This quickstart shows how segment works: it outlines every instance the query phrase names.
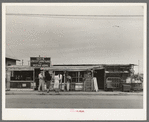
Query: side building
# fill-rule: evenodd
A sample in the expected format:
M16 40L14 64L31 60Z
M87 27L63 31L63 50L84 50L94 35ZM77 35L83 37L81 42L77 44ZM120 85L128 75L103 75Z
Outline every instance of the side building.
M7 66L11 66L14 65L12 66L16 65L17 61L21 61L20 60L10 56L6 56L5 59L5 73L6 71L5 76L5 82L6 90L10 90L10 79L11 75L10 77L11 73L7 71Z
M16 62L21 60L8 56L6 56L5 61L5 66L17 65L16 64Z

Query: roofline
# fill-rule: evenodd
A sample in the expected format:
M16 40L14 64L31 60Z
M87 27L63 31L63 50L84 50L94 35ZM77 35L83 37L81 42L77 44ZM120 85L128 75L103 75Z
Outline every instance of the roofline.
M95 66L103 65L101 64L53 64L53 66L94 66L97 65Z
M21 61L19 59L7 57L5 58L9 59L19 61Z
M102 66L100 65L105 66L122 66L131 65L138 66L135 64L53 64L53 66Z

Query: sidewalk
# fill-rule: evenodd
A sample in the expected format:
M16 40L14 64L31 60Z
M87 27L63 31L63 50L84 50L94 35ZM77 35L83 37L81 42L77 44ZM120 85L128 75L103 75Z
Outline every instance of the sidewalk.
M100 90L97 92L93 91L95 92L78 91L60 91L59 95L136 95L143 96L143 92L142 91L140 92L129 92L115 91L111 92L113 91L108 91ZM54 91L50 91L48 94L45 90L45 92L39 92L36 90L37 91L33 90L30 89L26 90L12 89L14 90L6 91L6 95L58 95L58 93L55 93Z

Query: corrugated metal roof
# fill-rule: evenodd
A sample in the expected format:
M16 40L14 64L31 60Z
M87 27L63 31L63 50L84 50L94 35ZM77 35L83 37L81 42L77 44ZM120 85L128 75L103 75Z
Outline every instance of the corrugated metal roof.
M137 66L136 64L55 64L52 66L128 66L132 65Z
M99 66L101 67L97 66L53 66L49 67L38 67L42 70L46 70L61 71L85 71L93 69L103 69L103 67ZM11 66L7 66L7 69L12 70L34 70L35 67L25 66L17 65L13 65Z
M24 66L18 65L13 65L5 67L9 70L15 70L19 71L28 70L34 70L34 68L27 65L22 65Z
M48 67L40 68L44 70L48 70L61 71L84 71L98 68L101 69L103 69L103 67L95 66L50 66L52 67Z
M88 65L52 65L51 67L37 67L39 68L43 70L47 70L60 71L84 71L94 69L94 70L97 69L104 69L104 66L102 64L96 65L92 65L86 64ZM38 68L36 67L31 67L27 65L26 66L22 65L24 66L20 65L14 65L10 66L7 66L7 69L16 70L34 70L34 68ZM119 72L113 72L116 73L121 73ZM120 66L124 66L124 65L120 65ZM129 66L127 65L125 65L125 66ZM117 66L119 65L114 65Z
M138 66L135 64L101 64L104 66L131 66L129 65Z

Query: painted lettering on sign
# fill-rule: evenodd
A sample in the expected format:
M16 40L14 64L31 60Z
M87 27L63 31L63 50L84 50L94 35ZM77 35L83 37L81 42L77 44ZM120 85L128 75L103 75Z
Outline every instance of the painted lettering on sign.
M31 67L50 67L51 59L50 57L30 57L30 63Z

